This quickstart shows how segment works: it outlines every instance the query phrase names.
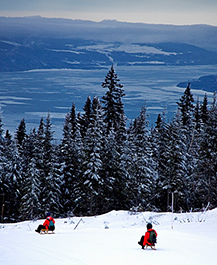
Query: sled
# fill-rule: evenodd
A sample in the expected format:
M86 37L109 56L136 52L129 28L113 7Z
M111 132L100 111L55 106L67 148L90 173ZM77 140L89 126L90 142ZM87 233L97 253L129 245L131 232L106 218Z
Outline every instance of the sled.
M145 248L146 250L149 246L152 250L156 250L155 245L147 245L146 243Z
M53 231L46 229L41 229L40 234L44 234L42 233L47 234L55 234L54 231Z
M146 244L147 245L143 246L144 236L145 235L143 235L138 243L141 247L142 245L142 249L147 249L149 247L154 250L156 250L155 245L154 244L150 245Z

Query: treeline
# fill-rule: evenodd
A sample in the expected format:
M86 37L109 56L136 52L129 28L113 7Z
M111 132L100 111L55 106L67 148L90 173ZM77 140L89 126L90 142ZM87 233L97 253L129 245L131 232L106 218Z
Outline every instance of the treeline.
M7 130L4 134L2 120L0 122L0 189L1 221L9 222L44 217L44 212L49 211L55 217L71 215L93 215L100 214L113 210L136 210L170 211L172 194L174 198L174 211L196 211L208 205L212 207L217 207L217 107L216 94L214 94L212 104L208 106L206 93L202 102L194 102L189 85L177 104L177 110L171 121L167 121L165 113L159 114L154 127L149 128L146 107L142 107L139 115L127 126L122 99L125 95L124 90L112 66L102 84L105 94L101 99L88 97L83 108L83 113L77 113L74 103L65 118L62 138L58 144L53 141L54 134L49 112L45 121L41 119L38 129L33 129L27 135L25 120L21 121L13 138Z

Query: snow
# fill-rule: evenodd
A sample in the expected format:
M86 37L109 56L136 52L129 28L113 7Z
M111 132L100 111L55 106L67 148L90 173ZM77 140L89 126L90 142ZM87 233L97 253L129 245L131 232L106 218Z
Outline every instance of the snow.
M217 209L203 213L182 213L178 214L164 213L157 213L147 212L134 214L124 211L113 211L103 215L92 217L77 217L62 219L56 219L56 227L55 234L40 235L34 231L43 220L22 222L14 224L0 224L0 264L7 265L36 265L40 264L53 265L65 265L69 264L78 265L120 265L145 264L149 263L163 265L184 265L193 264L202 265L207 264L212 265L216 264L217 230ZM156 251L149 249L143 251L137 243L146 230L146 223L151 221L158 234L158 242L156 246Z
M136 53L155 54L160 54L169 56L170 55L177 55L177 53L173 52L166 52L151 46L131 44L107 44L96 44L98 45L78 46L77 49L93 51L104 52L112 52L117 51L117 52Z

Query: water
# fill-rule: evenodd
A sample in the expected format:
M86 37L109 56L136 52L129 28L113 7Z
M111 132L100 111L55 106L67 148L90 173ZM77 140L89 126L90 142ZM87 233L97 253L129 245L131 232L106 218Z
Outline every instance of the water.
M16 131L22 118L25 118L28 133L30 129L38 128L39 122L42 116L45 120L49 111L52 119L53 128L56 138L61 138L64 121L66 114L74 102L76 107L77 112L82 112L82 109L88 96L97 96L101 98L106 92L101 85L109 69L93 70L79 70L73 69L69 70L38 70L23 72L14 72L0 73L0 103L4 125L3 130L9 130L12 134ZM121 84L124 86L126 96L123 99L126 116L130 120L138 116L142 106L146 104L149 117L150 125L153 125L156 120L157 115L167 108L168 115L168 119L172 116L177 107L176 103L183 94L184 89L175 86L180 82L189 81L205 75L217 74L217 66L210 66L143 66L127 66L122 67L116 66L115 69ZM201 101L206 91L192 90L195 100L199 96ZM211 102L213 94L212 93L208 93L208 97Z

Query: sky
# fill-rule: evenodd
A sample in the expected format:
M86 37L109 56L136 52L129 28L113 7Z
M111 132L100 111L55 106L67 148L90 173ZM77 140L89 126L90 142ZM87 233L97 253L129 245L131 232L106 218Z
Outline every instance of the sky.
M45 17L57 17L75 19L80 19L97 21L101 21L107 19L131 22L138 22L160 24L188 25L191 24L205 24L217 26L217 0L0 0L0 16L18 16L18 17L39 15Z

